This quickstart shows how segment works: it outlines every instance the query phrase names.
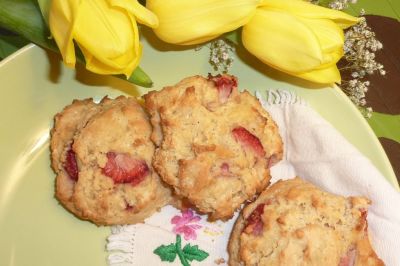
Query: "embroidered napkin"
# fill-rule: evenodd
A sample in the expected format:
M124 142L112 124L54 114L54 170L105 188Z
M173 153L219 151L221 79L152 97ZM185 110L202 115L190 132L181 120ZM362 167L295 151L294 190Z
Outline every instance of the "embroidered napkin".
M367 217L373 245L379 257L389 266L400 266L400 257L397 253L400 249L400 193L391 186L370 161L366 158L327 122L308 106L304 101L294 94L287 91L268 90L266 95L257 95L263 105L272 116L278 125L285 146L284 159L272 168L272 182L282 179L287 179L299 176L329 192L346 196L352 196L363 195L372 200ZM170 206L166 206L158 213L149 218L142 224L112 227L112 233L108 238L107 249L109 253L108 262L109 266L124 265L130 266L163 265L227 265L228 255L226 249L230 232L237 215L228 222L207 223L205 216L200 216L191 210L182 212Z

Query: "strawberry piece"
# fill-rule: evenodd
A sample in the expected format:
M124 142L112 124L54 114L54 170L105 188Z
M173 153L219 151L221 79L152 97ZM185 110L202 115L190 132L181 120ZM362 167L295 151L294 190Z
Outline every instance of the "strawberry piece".
M133 211L134 210L134 206L130 205L127 200L123 200L125 201L125 210L128 211Z
M230 175L229 164L225 162L223 163L222 163L220 167L222 175L226 176Z
M237 127L232 130L232 134L236 141L240 143L245 148L251 149L257 156L261 157L265 156L265 152L263 147L258 137L257 137L251 133L246 129L243 127Z
M261 218L261 217L264 212L264 206L267 204L262 203L261 205L260 203L247 219L246 224L246 226L244 232L248 234L251 233L256 236L257 236L261 235L263 227L263 222Z
M213 77L210 73L208 76L208 80L212 80L217 88L218 92L219 100L221 103L225 103L227 101L233 90L233 89L237 87L237 80L235 77L227 75L221 75L219 74Z
M219 167L219 171L217 172L216 176L221 177L232 177L236 175L230 171L230 167L228 163L227 162L223 162Z
M63 165L63 166L65 170L73 181L77 181L78 179L78 167L76 159L76 155L72 148L70 147L66 154L66 159Z
M350 247L347 253L343 256L341 258L338 266L354 266L356 259L357 254L356 250L354 246L353 246L351 247Z
M113 179L114 183L120 184L121 183L130 183L134 186L138 184L143 181L145 177L149 174L149 169L145 161L134 158L129 155L130 154L122 153L109 152L106 154L108 160L105 166L102 170L103 174Z

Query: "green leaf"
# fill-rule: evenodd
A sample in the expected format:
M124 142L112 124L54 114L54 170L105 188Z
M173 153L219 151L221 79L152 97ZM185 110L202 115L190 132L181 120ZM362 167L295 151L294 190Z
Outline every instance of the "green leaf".
M37 3L36 0L0 0L0 26L8 30L18 34L28 40L48 49L58 52L58 48L53 40L49 39L50 33L42 17L41 12Z
M37 0L39 5L42 16L47 25L49 25L48 19L49 17L49 12L50 8L51 0Z
M378 137L384 137L390 139L391 139L400 143L400 115L394 115L386 114L375 112L373 112L371 117L367 120L370 125L377 136Z
M232 42L233 44L238 45L239 45L241 41L240 40L240 32L238 30L234 30L234 31L229 32L224 35L224 39L225 38Z
M176 251L175 244L173 243L167 246L163 245L162 245L157 248L152 252L157 255L162 259L160 260L164 261L173 262L175 259L177 254Z
M19 36L13 35L1 35L0 33L0 59L2 59L13 53L24 46L30 42L26 40L25 39Z
M152 87L153 83L150 77L138 66L134 71L130 77L128 79L131 83L135 83L135 84L148 88Z
M333 0L319 0L318 5L325 7L328 7L329 3Z
M183 250L184 255L187 260L191 261L195 260L200 262L207 258L209 255L208 253L198 248L198 245L192 246L190 244L186 244Z
M398 0L383 0L379 1L373 0L358 0L357 3L353 4L350 5L350 9L348 10L351 15L359 15L362 8L364 10L366 14L377 15L394 18L395 19L400 20L400 5Z

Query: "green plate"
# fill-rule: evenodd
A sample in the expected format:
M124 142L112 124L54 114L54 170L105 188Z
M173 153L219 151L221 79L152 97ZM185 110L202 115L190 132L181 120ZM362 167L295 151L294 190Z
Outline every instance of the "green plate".
M106 265L105 240L110 231L108 227L97 227L91 223L79 220L63 208L54 197L54 174L50 168L49 151L49 131L52 125L53 116L74 99L92 97L97 100L106 95L113 97L122 94L139 95L147 90L115 78L98 76L80 69L76 71L65 68L56 57L33 45L28 45L0 63L0 80L2 95L0 99L0 195L0 265L53 266ZM239 77L239 87L261 90L269 88L277 88L295 91L308 101L310 105L329 121L351 142L374 163L382 173L393 185L397 184L392 168L381 146L366 122L346 97L337 88L303 89L312 86L266 68L241 50L231 72ZM144 56L141 65L153 79L156 88L177 82L184 77L196 74L206 75L211 69L207 61L209 50L205 47L196 52L192 49L177 51L148 38L144 45Z

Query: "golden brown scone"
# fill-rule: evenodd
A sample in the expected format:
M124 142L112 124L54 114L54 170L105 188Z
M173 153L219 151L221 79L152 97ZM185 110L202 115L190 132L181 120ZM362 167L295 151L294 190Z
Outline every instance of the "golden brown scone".
M153 127L152 139L158 147L154 156L153 165L164 181L173 186L178 195L189 200L200 212L207 213L211 219L226 219L231 217L236 209L244 202L251 199L269 184L270 176L269 170L270 166L282 158L282 143L276 124L268 113L263 109L258 100L247 91L241 92L237 91L237 82L236 77L226 75L206 78L199 76L186 78L174 86L164 88L160 91L153 91L145 95L145 106L150 114Z
M51 165L57 176L56 178L55 195L64 206L74 214L79 215L80 211L76 208L72 201L72 197L76 180L78 175L77 167L74 167L74 155L71 149L74 135L83 127L84 127L88 120L99 110L99 106L92 101L92 99L87 99L83 100L74 100L71 104L67 106L59 113L54 117L54 126L51 131L51 139L50 143L51 157Z
M64 156L65 163L60 166L66 180L72 184L69 194L69 206L78 217L89 220L99 225L126 224L141 222L171 200L171 190L165 186L151 166L151 162L154 151L154 144L150 141L151 127L147 115L134 98L128 98L121 96L113 100L106 97L96 106L98 110L87 119L83 126L76 130ZM52 156L55 158L56 150L52 148ZM60 183L60 190L66 189ZM87 101L83 101L90 105L94 104Z
M368 238L366 217L369 200L363 197L344 197L335 195L322 191L313 185L299 178L285 181L279 181L261 193L257 200L243 209L232 231L228 247L229 255L229 265L233 266L268 265L291 265L360 266L384 265L373 250Z

